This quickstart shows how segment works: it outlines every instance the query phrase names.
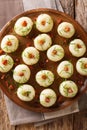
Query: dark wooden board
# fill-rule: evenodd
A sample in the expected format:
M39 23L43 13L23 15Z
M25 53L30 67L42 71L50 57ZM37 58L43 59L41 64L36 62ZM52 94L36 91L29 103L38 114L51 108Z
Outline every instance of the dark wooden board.
M18 86L14 81L12 78L12 71L8 72L10 73L5 74L5 78L2 80L0 80L0 87L9 98L19 105L29 110L40 112L49 112L58 110L62 109L66 107L72 103L83 93L84 93L87 88L87 84L86 82L84 86L84 83L87 80L86 77L82 76L78 74L75 68L74 69L74 73L72 77L68 79L75 81L79 88L79 91L76 97L72 99L65 98L60 96L58 89L59 84L63 81L58 75L55 68L57 67L57 65L62 61L55 63L54 63L50 61L47 63L45 62L47 58L46 57L46 52L41 52L41 57L42 57L38 64L34 65L30 68L31 70L31 77L28 83L35 87L36 93L36 95L34 100L31 102L24 102L18 99L15 92ZM81 38L87 46L86 42L87 44L86 34L82 27L70 17L67 15L63 13L50 9L35 9L37 10L33 10L25 12L19 15L14 18L9 22L6 25L2 30L0 36L0 42L6 34L12 34L16 35L20 42L20 44L18 50L14 53L10 54L14 60L17 58L21 59L20 60L18 64L23 62L20 57L21 53L26 46L27 43L30 43L30 46L33 46L33 39L41 32L38 32L34 26L33 31L26 37L22 37L17 35L14 31L13 28L16 20L21 17L23 16L27 16L29 17L35 22L36 17L40 14L42 13L46 13L50 15L53 18L54 22L54 26L53 30L49 33L47 34L51 35L53 43L54 44L60 44L64 49L66 53L64 58L62 59L65 60L71 60L75 67L76 62L78 58L73 57L70 53L68 49L68 47L69 41L70 41L75 38ZM58 97L55 105L49 108L42 107L39 102L39 96L40 92L45 88L39 86L33 79L35 79L35 77L34 77L36 73L37 72L42 69L48 69L54 72L55 76L55 80L53 84L49 87L53 89L54 89ZM57 31L58 22L60 18L62 21L66 21L71 23L74 25L76 32L74 36L72 38L68 39L63 38L58 35L56 29ZM12 91L10 91L6 85L6 82L4 81L10 81L10 84L13 84L15 87L16 88ZM81 80L83 83L82 85L81 85L79 81ZM0 77L2 77L2 73L0 73ZM87 54L83 55L87 57ZM81 86L83 85L83 87Z

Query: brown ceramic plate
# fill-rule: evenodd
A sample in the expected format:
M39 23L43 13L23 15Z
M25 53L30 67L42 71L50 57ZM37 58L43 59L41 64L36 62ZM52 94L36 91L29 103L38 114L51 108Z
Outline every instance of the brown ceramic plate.
M76 68L74 67L74 72L73 76L68 80L73 80L78 86L79 90L78 95L71 99L62 97L59 92L58 88L59 84L65 79L60 78L57 73L56 70L57 66L61 61L55 63L51 61L49 61L46 56L46 51L42 52L40 52L40 60L36 65L30 66L29 66L31 70L31 76L28 82L27 83L32 85L33 86L34 86L36 93L35 99L34 100L30 102L26 102L22 101L17 97L16 93L17 87L18 89L18 84L14 81L12 77L13 73L12 70L9 72L4 74L0 73L0 86L4 93L12 100L17 104L21 106L26 109L38 112L49 112L59 110L64 108L68 106L81 96L82 92L83 94L87 88L87 77L81 76L81 75L77 73ZM16 36L19 39L20 43L19 47L17 51L11 54L8 54L14 59L15 63L15 64L13 68L18 64L23 63L22 59L21 58L21 54L25 47L26 48L29 44L29 46L33 46L33 39L39 34L41 34L41 32L37 31L37 30L34 25L33 28L29 35L25 37L19 36L14 32L14 25L17 19L23 16L27 16L30 17L34 23L36 19L39 14L44 13L49 14L52 18L54 22L54 26L52 31L48 33L52 38L53 44L59 44L63 47L65 51L65 55L63 59L61 60L71 60L73 64L75 66L77 60L79 59L72 56L68 49L69 40L70 42L72 39L79 38L83 40L87 48L87 35L85 31L83 29L77 22L67 15L61 12L55 11L57 10L47 9L35 9L37 10L33 10L25 12L15 17L9 22L5 25L5 27L1 30L0 37L0 43L2 39L6 34L12 34ZM51 88L56 92L57 96L57 100L54 106L50 107L51 108L46 108L40 105L39 100L39 96L40 92L45 88L39 86L36 82L35 79L35 73L42 69L48 69L52 71L55 75L55 79L54 83L48 88ZM60 22L61 21L66 21L71 23L74 25L76 32L74 36L72 38L68 39L60 37L57 32L57 27ZM9 86L12 85L15 87L13 89L9 89ZM84 57L87 57L87 51L86 54L85 53ZM17 60L18 58L18 62ZM46 61L48 60L48 62Z

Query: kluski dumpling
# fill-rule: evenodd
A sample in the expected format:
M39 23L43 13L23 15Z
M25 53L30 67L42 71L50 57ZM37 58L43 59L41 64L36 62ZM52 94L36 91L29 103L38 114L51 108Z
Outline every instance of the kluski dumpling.
M13 78L16 82L21 83L25 83L29 80L30 76L30 70L28 66L23 64L20 64L16 66L13 72Z
M37 36L34 40L34 45L38 50L43 51L47 50L51 45L52 44L52 40L50 36L46 34L41 34Z
M35 92L34 88L30 85L26 84L22 85L17 89L17 95L20 100L25 101L29 101L33 100L35 96Z
M73 74L73 66L71 62L69 61L63 61L58 65L57 69L58 75L63 78L70 78Z
M66 22L61 22L63 23L60 23L57 29L58 34L63 37L66 38L70 38L74 35L75 31L75 30L74 26L70 23Z
M48 49L47 54L48 59L55 62L60 61L64 56L64 48L63 50L62 46L58 45L54 45Z
M18 38L17 40L16 36L12 35L7 35L2 39L1 44L1 48L4 52L9 53L15 52L17 50L19 43Z
M54 90L50 89L44 89L40 94L40 104L45 107L50 107L54 105L57 99L57 96Z
M53 21L51 17L47 14L42 14L38 16L36 22L36 28L41 32L50 32L52 30L53 26Z
M26 17L23 17L19 18L16 22L14 26L14 29L17 34L21 36L25 36L29 34L32 29L33 23L31 19L32 18Z
M59 89L60 94L65 97L72 98L75 96L76 96L77 92L78 92L78 88L76 84L72 81L70 80L66 80L68 81L64 81L60 84Z
M83 56L86 51L86 47L83 41L79 39L74 39L74 40L70 42L69 49L72 55L76 57L80 57Z
M82 57L84 58L81 58L78 60L76 64L76 68L79 74L84 75L82 76L87 76L87 58L86 57Z
M5 73L11 70L14 64L14 62L12 58L10 57L12 56L6 55L1 55L0 58L0 72Z
M39 52L36 48L32 47L29 47L25 48L25 49L22 54L22 58L25 64L30 65L36 64L39 60Z
M51 85L54 81L54 75L51 71L47 70L42 70L38 72L37 71L36 77L36 81L40 86L47 87Z

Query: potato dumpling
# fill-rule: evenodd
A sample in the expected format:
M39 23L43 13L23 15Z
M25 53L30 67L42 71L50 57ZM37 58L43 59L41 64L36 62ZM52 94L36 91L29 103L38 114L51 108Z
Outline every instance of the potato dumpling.
M60 84L59 89L60 94L65 97L72 98L75 96L76 96L77 92L78 92L78 88L76 84L72 81L70 80L66 80L68 81L64 81Z
M86 47L83 41L79 39L75 39L71 41L69 47L69 49L72 55L76 57L80 57L83 56L86 51Z
M1 48L4 52L9 53L15 52L17 50L19 43L18 38L17 40L16 36L12 35L7 35L2 39L1 44Z
M84 75L82 76L87 76L87 58L86 57L82 57L84 58L81 58L78 60L76 64L76 68L79 74Z
M65 78L70 78L73 74L73 64L69 61L63 61L58 65L57 70L57 72L60 77Z
M42 70L38 72L37 71L36 77L36 81L40 86L47 87L51 85L54 81L54 75L51 71L47 70Z
M52 40L50 36L46 34L41 34L37 36L34 40L34 45L38 50L43 51L47 50L51 45L52 44Z
M21 36L25 36L29 34L32 29L33 23L31 19L32 18L26 17L23 17L19 18L16 22L14 26L14 29L17 34Z
M30 70L28 66L23 64L20 64L16 66L13 72L13 78L16 82L21 83L25 83L29 80L30 76Z
M36 22L36 28L41 32L50 32L52 30L53 26L53 21L51 17L52 16L50 16L47 14L42 14L38 16Z
M62 46L58 45L54 45L50 47L47 52L47 56L49 60L56 62L61 60L64 56L64 48L63 50Z
M30 65L36 64L39 60L39 52L36 48L32 47L28 47L26 48L25 48L22 54L22 58L25 64Z
M33 100L35 96L35 90L34 89L31 85L25 84L21 85L17 90L17 95L20 100L25 101L29 101Z
M40 104L45 107L50 107L54 105L57 99L57 96L54 90L50 89L44 89L40 94Z
M59 24L57 30L58 34L61 36L65 38L70 38L75 34L75 30L74 26L70 23L67 22L63 22Z
M12 58L10 57L12 56L6 55L1 55L0 58L0 72L4 73L10 71L12 68L14 64L14 62Z

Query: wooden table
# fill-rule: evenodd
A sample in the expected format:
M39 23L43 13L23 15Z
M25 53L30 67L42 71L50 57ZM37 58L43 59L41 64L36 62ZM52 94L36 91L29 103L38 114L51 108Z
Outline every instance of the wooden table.
M4 99L3 95L0 91L0 130L36 130L34 129L41 130L87 130L87 112L86 110L75 114L73 114L66 116L58 118L57 120L51 123L47 124L43 126L37 127L39 128L34 128L33 124L21 125L15 126L11 126L9 121L7 112ZM87 32L87 0L60 0L63 8L66 13L70 15L83 26L86 32Z

